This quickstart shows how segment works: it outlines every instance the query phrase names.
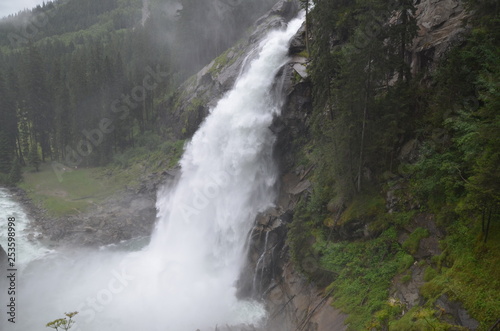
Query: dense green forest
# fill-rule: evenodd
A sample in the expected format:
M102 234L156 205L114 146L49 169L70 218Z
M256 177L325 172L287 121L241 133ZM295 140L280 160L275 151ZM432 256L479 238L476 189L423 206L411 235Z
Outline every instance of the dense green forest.
M274 1L264 0L231 3L222 9L214 1L192 0L177 1L167 0L149 1L149 15L143 18L143 2L139 0L61 0L45 3L32 10L27 10L3 19L0 23L0 97L2 101L0 116L0 183L14 182L20 178L14 175L19 165L28 165L38 169L40 162L56 161L65 167L105 165L112 161L114 157L138 145L147 145L152 139L155 143L168 134L160 123L157 105L174 91L185 78L197 71L235 42L255 19L270 8Z
M314 102L310 135L297 154L297 159L308 166L314 164L314 189L311 195L300 202L290 229L289 240L292 256L297 266L313 280L333 291L335 305L350 314L348 321L352 330L458 330L437 302L445 296L463 303L470 314L480 322L480 330L488 330L500 317L498 268L500 193L500 6L497 1L466 1L465 5L470 14L464 23L471 27L465 38L453 47L435 69L412 70L410 66L410 46L417 32L414 2L410 0L386 1L371 0L353 1L333 1L316 1L308 17L309 48L311 60L309 70ZM425 272L425 282L419 292L425 300L410 310L396 298L390 299L390 287L396 277L407 283L412 280L414 265ZM431 225L433 221L445 235L440 242L442 254L426 259L416 256L420 240L436 234ZM390 193L396 202L388 214L386 202Z

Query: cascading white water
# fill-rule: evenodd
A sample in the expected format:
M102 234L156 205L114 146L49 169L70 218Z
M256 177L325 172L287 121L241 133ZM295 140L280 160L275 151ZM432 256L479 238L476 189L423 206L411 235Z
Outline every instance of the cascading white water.
M149 245L139 252L79 251L55 253L41 261L36 261L25 271L19 281L18 320L16 326L0 321L1 330L40 330L49 321L62 316L63 312L80 311L76 318L78 323L74 330L105 331L169 330L176 331L212 330L218 325L246 323L259 323L266 315L261 303L237 300L235 287L244 259L245 241L257 214L273 204L276 170L272 160L272 147L275 139L269 128L273 118L279 111L279 102L271 91L275 75L286 61L289 40L300 26L302 18L291 21L287 29L271 32L259 46L259 54L238 79L233 89L219 101L186 148L182 161L182 175L174 189L160 193L158 197L159 221Z
M261 255L257 261L255 269L255 273L253 278L252 287L252 294L256 294L262 290L261 285L265 267L265 259L267 252L267 247L269 235L270 231L266 231L263 251ZM263 266L260 269L260 276L259 273L259 268L262 262ZM259 286L257 286L257 278L259 278Z

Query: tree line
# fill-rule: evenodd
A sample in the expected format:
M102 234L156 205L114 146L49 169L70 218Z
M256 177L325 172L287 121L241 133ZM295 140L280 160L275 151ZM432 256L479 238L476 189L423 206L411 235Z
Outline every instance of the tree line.
M8 173L16 167L30 165L37 169L41 162L58 161L65 165L99 166L109 163L115 154L135 146L139 136L148 131L165 136L165 131L159 120L157 105L176 89L182 81L208 63L243 34L249 25L272 5L272 0L259 0L239 2L229 2L222 7L220 1L182 0L163 0L151 1L149 18L142 24L142 1L138 0L60 0L45 3L29 11L24 11L6 18L0 23L0 97L2 101L0 112L0 171L4 183L8 181ZM99 129L103 119L106 124L107 133Z

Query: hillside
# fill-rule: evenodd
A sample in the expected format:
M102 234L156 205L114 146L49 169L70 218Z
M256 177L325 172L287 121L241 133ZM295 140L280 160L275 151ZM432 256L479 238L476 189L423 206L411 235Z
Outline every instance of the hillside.
M284 149L291 176L299 175L302 182L287 192L302 192L293 199L293 216L286 240L294 266L319 286L336 307L347 314L348 330L491 330L498 326L500 284L498 280L500 195L498 90L500 61L499 6L496 2L454 1L400 1L388 3L384 1L338 2L317 2L309 17L309 77L302 82L310 89L310 105L303 107L305 124L300 135L286 136ZM291 276L286 270L281 280Z

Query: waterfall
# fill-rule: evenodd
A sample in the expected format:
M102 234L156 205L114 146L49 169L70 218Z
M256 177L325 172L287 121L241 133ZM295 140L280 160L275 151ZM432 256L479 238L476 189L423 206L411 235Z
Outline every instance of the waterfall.
M272 159L272 150L275 138L269 128L273 119L280 111L279 97L272 93L273 81L278 71L286 62L289 41L301 25L302 19L290 21L286 29L271 31L258 46L257 57L248 62L248 67L237 80L233 89L226 94L212 110L187 146L181 162L182 174L175 187L158 193L158 222L149 244L140 251L130 252L106 250L68 250L57 252L29 266L19 280L18 317L17 328L10 324L5 328L5 317L0 322L1 330L40 330L49 321L61 317L64 312L77 311L75 331L105 331L168 330L175 331L214 330L216 325L257 324L265 318L265 308L258 302L237 300L235 285L244 262L245 242L257 214L272 206L275 195L274 188L278 173Z

